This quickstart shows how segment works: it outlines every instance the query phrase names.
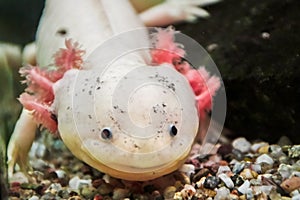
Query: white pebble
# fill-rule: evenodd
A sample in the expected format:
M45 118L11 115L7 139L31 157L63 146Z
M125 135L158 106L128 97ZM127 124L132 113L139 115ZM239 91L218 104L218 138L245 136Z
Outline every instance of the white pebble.
M195 166L191 164L183 164L185 165L181 165L183 166L178 170L184 173L189 177L192 175L190 174L195 174Z
M214 200L226 200L230 199L230 191L229 189L225 187L220 187L222 188L217 189L217 193L215 197L214 196Z
M227 187L231 189L232 188L234 187L234 184L230 177L229 178L226 174L222 173L223 174L219 174L218 177L224 182Z
M262 192L266 194L267 195L269 195L272 190L274 187L275 186L269 185L262 185L260 186L253 186L253 191L257 194L261 193Z
M293 196L291 200L299 200L300 198L300 194Z
M239 188L238 186L238 191L243 194L245 194L250 187L250 183L247 179Z
M61 179L65 177L66 175L65 171L61 170L57 170L55 171L56 173L58 178L62 178Z
M92 180L90 179L84 180L86 179L81 179L77 176L73 177L71 180L70 178L69 185L70 189L76 190L80 189L81 186L84 185L92 186Z
M259 164L265 163L271 165L275 164L274 163L273 159L268 155L267 154L263 154L261 155L256 159L256 163Z
M268 143L264 142L258 142L260 143L255 143L251 146L251 150L252 152L256 152L262 147L268 145Z
M217 175L224 173L231 172L231 170L229 166L219 166L218 170Z
M232 146L236 149L240 150L241 152L245 153L249 151L251 147L251 143L243 137L242 137L235 139L232 144Z
M18 172L14 173L10 178L9 176L9 182L13 183L12 182L24 183L28 183L28 179L26 175L22 172Z
M284 164L280 164L278 170L278 171L284 180L285 179L286 179L290 177L291 175L292 167L289 165Z
M39 200L39 197L34 195L27 200Z

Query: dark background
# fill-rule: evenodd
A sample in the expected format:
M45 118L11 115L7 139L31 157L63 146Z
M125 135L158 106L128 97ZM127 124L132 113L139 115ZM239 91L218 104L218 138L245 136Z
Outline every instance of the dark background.
M217 43L217 48L210 52L221 73L225 84L228 104L227 108L226 127L232 130L236 136L244 136L250 139L262 139L271 142L275 142L283 135L288 136L295 143L300 143L299 128L300 72L299 68L300 60L300 0L224 0L223 2L207 7L212 16L208 19L200 19L195 23L187 23L176 25L175 27L196 40L205 47ZM0 0L0 41L10 42L23 45L34 40L34 36L43 5L44 0ZM266 39L262 36L270 34Z

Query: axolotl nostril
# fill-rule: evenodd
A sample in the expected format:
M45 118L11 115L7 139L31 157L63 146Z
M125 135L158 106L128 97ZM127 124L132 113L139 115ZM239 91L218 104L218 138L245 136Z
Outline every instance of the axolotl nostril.
M198 70L194 69L186 62L182 61L185 52L181 45L174 42L175 31L171 29L156 29L155 33L149 36L145 29L133 30L144 26L128 1L98 0L53 0L46 1L44 13L39 25L37 36L37 62L40 67L22 67L21 72L26 78L28 86L25 93L20 96L20 102L24 105L24 110L15 128L15 132L35 130L33 120L55 134L59 134L63 141L75 156L97 169L116 177L128 180L146 180L153 179L178 169L184 162L190 151L198 132L199 123L205 112L211 108L213 95L220 85L218 78L209 76L204 67ZM11 174L16 161L24 167L24 159L17 152L21 146L12 146L18 144L15 139L11 143L9 153L9 165ZM152 42L155 48L141 51L137 50L130 52L133 48L146 46ZM128 43L131 49L124 48L123 43Z

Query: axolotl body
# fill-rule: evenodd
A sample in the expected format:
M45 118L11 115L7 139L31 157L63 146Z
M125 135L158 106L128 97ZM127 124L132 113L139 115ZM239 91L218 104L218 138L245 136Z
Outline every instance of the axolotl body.
M37 125L41 125L54 134L58 134L74 155L93 167L112 176L129 180L146 180L153 179L178 169L184 162L198 133L199 121L206 116L205 112L211 108L213 95L220 85L218 78L209 75L204 68L194 70L187 62L181 61L185 54L181 45L174 42L175 31L171 29L157 29L150 37L143 24L153 25L156 21L160 26L173 21L186 20L207 14L197 6L197 2L207 3L216 1L188 1L180 7L173 0L138 15L128 1L104 0L48 0L38 28L36 44L37 48L36 57L39 67L27 66L20 70L29 86L19 99L24 108L16 125L8 150L9 173L12 174L16 162L25 171L27 164L27 154L33 140ZM175 14L170 5L177 5ZM154 47L147 51L139 47Z

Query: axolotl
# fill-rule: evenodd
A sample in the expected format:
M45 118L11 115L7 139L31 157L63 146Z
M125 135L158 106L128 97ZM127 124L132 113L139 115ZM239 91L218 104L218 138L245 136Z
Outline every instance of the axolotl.
M128 0L47 0L37 33L36 44L36 58L38 66L25 66L20 70L28 86L19 99L24 108L16 125L8 147L8 159L9 175L13 173L16 163L23 170L27 170L27 155L35 135L38 125L59 136L74 155L91 166L114 177L130 180L150 180L171 172L179 168L185 161L196 138L201 120L207 116L206 111L211 109L213 95L220 86L220 79L211 75L203 68L195 69L182 59L185 55L184 47L173 40L175 32L172 28L157 29L149 35L143 26L164 25L174 22L194 19L200 16L207 16L208 12L196 6L217 2L217 0L194 0L180 1L170 0L148 9L138 15ZM149 46L153 47L147 51L139 47Z

